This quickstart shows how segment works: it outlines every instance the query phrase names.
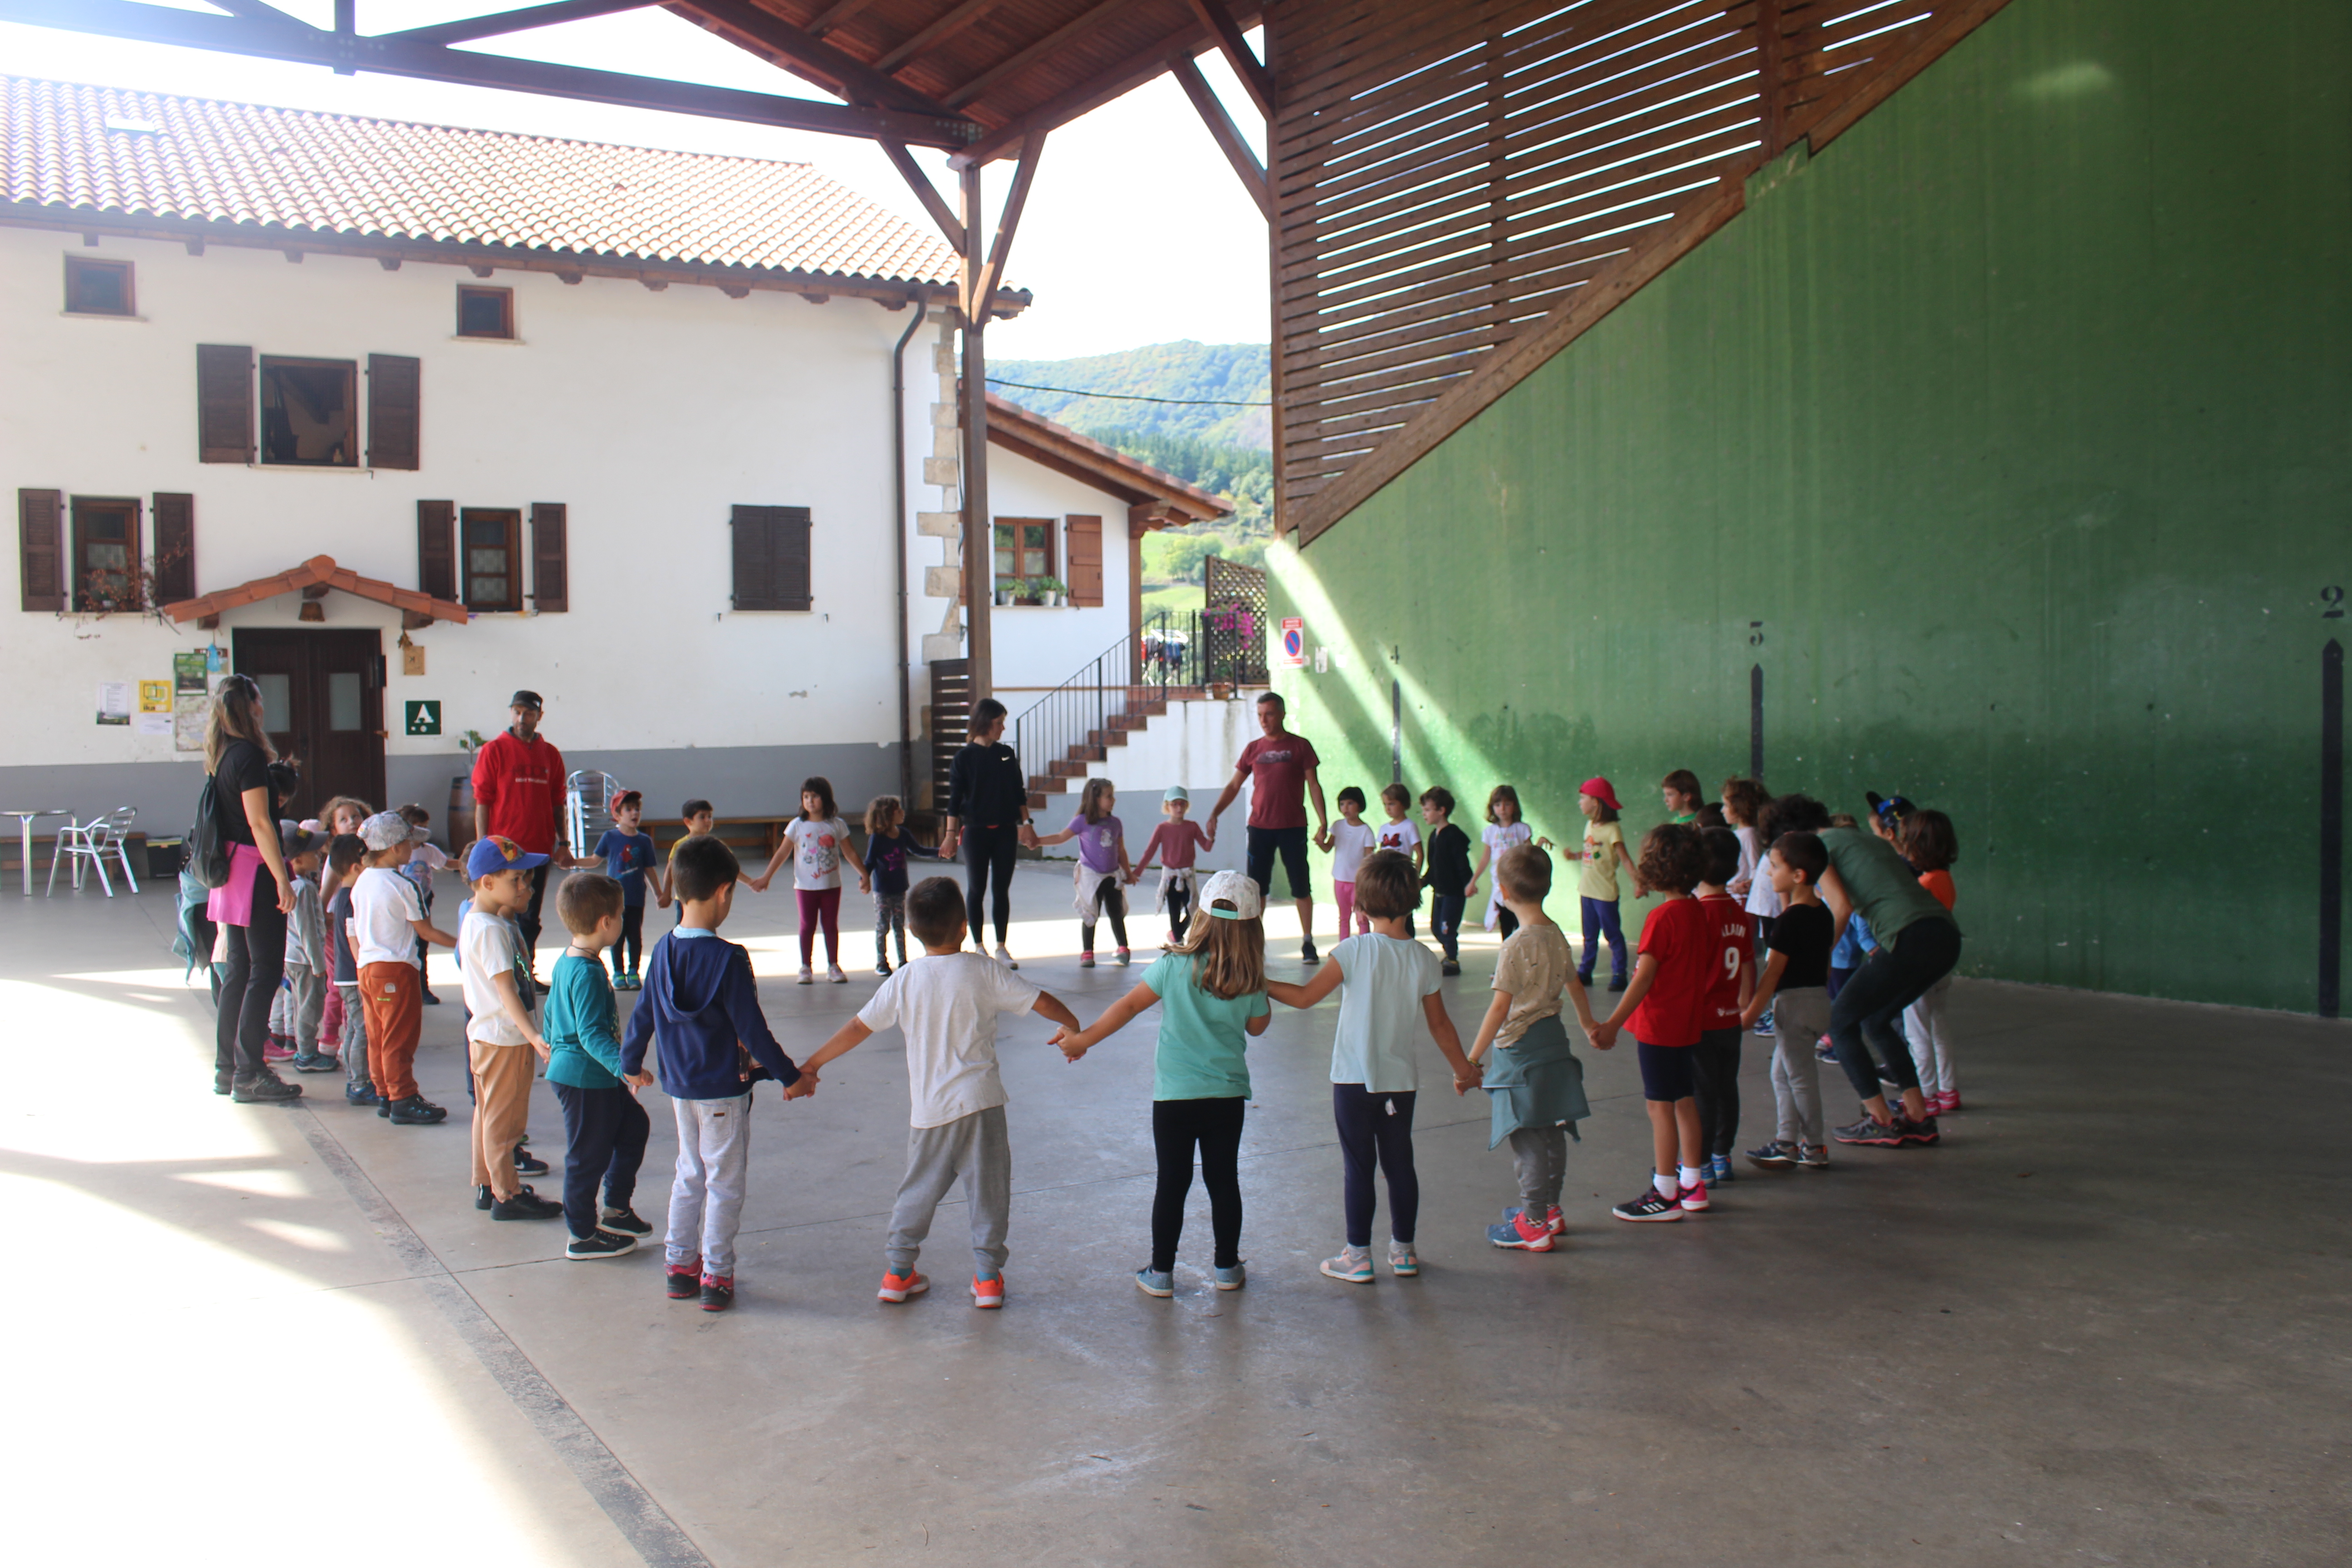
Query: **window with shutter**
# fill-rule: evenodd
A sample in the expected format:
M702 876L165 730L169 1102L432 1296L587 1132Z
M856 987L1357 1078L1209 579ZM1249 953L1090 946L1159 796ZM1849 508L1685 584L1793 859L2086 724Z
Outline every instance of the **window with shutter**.
M522 608L520 543L521 513L512 509L464 509L459 515L460 563L464 602L470 610L518 612Z
M359 459L356 396L357 362L263 356L260 361L261 455L264 463L274 465L357 467Z
M19 489L19 509L21 608L25 611L59 612L66 607L63 584L62 492L55 489Z
M732 509L733 606L738 610L807 611L813 607L810 542L812 515L809 508L739 505Z
M458 599L454 538L456 508L454 502L446 500L421 500L417 503L418 516L419 590L434 598L453 602Z
M153 498L153 549L152 598L156 608L196 597L192 495L184 493L156 493Z
M543 613L568 612L567 507L562 503L533 503L530 510L533 566L533 598L537 610Z
M1071 515L1066 519L1067 531L1067 588L1071 605L1098 607L1104 604L1104 578L1101 516Z
M375 468L415 470L420 467L420 402L421 360L409 356L371 354L368 361L368 465Z
M1050 519L997 518L993 524L996 586L1024 592L1027 580L1055 575L1055 526Z
M197 346L200 462L251 464L254 458L254 351L248 346L201 344Z
M70 500L71 547L68 568L73 606L78 611L101 613L144 610L140 529L141 502L133 499L75 496Z

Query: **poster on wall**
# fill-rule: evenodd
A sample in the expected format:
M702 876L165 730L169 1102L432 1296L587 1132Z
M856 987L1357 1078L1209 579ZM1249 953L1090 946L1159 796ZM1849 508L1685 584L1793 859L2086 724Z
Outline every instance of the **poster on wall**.
M173 682L165 680L140 680L139 684L139 713L143 716L168 715L173 708ZM141 732L158 732L142 728Z
M200 648L183 651L173 655L173 685L177 694L205 695L208 689L206 651Z
M171 717L175 751L184 752L202 752L205 747L212 700L208 693L199 692L180 697Z
M129 726L131 709L131 682L99 682L96 707L96 722L102 726Z
M134 716L132 723L133 733L138 735L161 737L174 735L174 713L167 712L142 711Z

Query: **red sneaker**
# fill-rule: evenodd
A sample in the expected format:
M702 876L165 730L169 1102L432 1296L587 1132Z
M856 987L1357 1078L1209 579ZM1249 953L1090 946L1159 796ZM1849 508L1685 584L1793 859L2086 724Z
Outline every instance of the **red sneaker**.
M700 1274L699 1264L698 1260L688 1264L668 1266L666 1272L666 1296L671 1300L694 1300L698 1294Z
M1547 1220L1549 1228L1555 1237L1565 1233L1564 1218L1559 1206L1555 1205L1549 1207Z
M1702 1182L1695 1184L1682 1186L1678 1194L1679 1207L1687 1212L1705 1212L1711 1206L1706 1184Z
M699 1306L705 1312L717 1312L725 1310L731 1306L733 1294L731 1275L725 1276L705 1273L699 1279Z
M272 1036L266 1039L263 1056L265 1062L272 1063L291 1061L298 1054L290 1043L281 1043L280 1037Z
M1004 1298L1004 1282L1001 1276L985 1279L975 1278L971 1287L974 1306L979 1309L998 1309L1003 1306Z
M910 1268L905 1276L887 1271L877 1293L877 1299L883 1302L902 1303L910 1296L924 1293L929 1287L929 1280L919 1272Z

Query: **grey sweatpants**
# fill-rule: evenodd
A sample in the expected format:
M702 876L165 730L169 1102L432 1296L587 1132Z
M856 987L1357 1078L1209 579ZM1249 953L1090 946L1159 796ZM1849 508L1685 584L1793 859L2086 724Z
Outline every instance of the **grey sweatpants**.
M1824 1145L1822 1107L1816 1046L1828 1028L1830 1008L1827 991L1820 986L1779 991L1773 999L1777 1035L1770 1075L1777 1108L1777 1142Z
M278 998L283 1006L283 1026L278 1032L293 1039L298 1053L308 1056L317 1053L320 1022L323 1016L326 983L319 972L303 963L289 963L284 965L285 988Z
M371 1090L371 1083L365 1016L356 983L338 983L345 1005L340 1050L346 1069L347 1089Z
M1563 1184L1567 1140L1565 1128L1556 1126L1541 1128L1517 1128L1507 1134L1523 1206L1532 1222L1540 1222L1559 1201Z
M1002 1106L988 1108L936 1127L910 1129L908 1169L895 1199L886 1252L890 1272L902 1277L912 1268L940 1202L961 1178L970 1220L976 1278L994 1278L1007 1259L1011 1165L1005 1111Z
M734 1244L747 1184L750 1093L717 1100L673 1100L678 1150L666 1237L666 1262L674 1268L699 1261L702 1273L732 1279L735 1261Z

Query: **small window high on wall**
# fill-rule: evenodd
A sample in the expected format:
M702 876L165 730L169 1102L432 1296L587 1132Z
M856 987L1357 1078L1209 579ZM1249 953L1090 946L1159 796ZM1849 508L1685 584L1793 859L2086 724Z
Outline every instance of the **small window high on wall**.
M460 513L460 552L465 605L471 610L519 612L521 608L520 512L515 509L467 509Z
M265 356L260 358L261 462L265 464L357 467L358 458L356 404L356 362Z
M123 260L108 260L68 255L65 267L65 307L67 313L127 317L135 315L133 263Z
M1049 519L998 519L994 525L995 572L998 587L1017 587L1028 579L1055 576L1055 522Z
M457 288L457 337L512 340L515 336L512 290L507 288L462 285Z

